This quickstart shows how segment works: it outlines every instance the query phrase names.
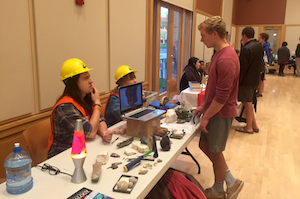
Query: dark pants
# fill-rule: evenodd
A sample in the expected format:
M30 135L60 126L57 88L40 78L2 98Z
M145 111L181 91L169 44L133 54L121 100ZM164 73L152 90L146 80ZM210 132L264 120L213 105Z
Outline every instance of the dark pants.
M285 65L286 64L279 64L280 68L279 69L279 74L285 74L283 72Z

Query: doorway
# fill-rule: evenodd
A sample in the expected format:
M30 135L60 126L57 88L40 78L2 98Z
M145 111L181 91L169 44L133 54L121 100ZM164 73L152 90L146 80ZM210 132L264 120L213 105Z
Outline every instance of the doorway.
M156 29L156 35L154 39L155 50L154 55L155 59L154 64L154 70L156 73L156 77L153 83L153 88L158 92L160 96L167 94L169 87L168 82L174 83L176 80L177 90L178 92L179 82L181 78L182 72L182 68L183 54L185 58L186 54L190 55L191 43L192 16L192 12L184 10L183 8L180 8L162 1L157 1L156 12L157 17L155 21L154 26ZM186 31L186 27L188 27L187 29L191 31Z
M269 41L272 54L273 61L276 57L278 49L282 46L280 45L281 43L281 27L269 27L268 26L264 27L265 32L269 35L269 37L268 41Z

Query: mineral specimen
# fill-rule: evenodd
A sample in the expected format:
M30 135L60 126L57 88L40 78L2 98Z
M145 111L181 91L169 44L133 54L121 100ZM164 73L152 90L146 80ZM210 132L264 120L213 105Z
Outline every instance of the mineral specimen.
M107 163L109 158L108 153L107 151L101 151L97 157L96 161L97 159L97 162L103 163L101 164L105 165Z
M126 181L122 180L123 181L119 181L117 184L118 189L124 191L126 191L128 188L128 183Z
M91 178L92 182L98 182L99 180L102 169L102 164L99 162L97 162L93 164L93 169L92 176Z
M109 156L114 157L120 157L120 155L116 153L113 153Z
M120 148L127 146L133 142L134 138L135 137L132 137L124 141L117 144L117 147Z
M170 140L168 136L169 135L165 135L160 142L160 144L162 148L163 151L169 151L171 146Z

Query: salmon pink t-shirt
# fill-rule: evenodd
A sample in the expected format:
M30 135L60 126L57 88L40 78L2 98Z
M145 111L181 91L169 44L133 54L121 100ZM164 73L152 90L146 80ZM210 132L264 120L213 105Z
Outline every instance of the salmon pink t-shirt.
M208 109L213 100L219 103L224 105L220 111L212 117L229 118L233 118L237 116L237 99L239 82L240 66L239 60L237 55L231 46L227 46L214 54L212 57L211 62L209 67L208 76L209 76L205 93L204 106L204 113Z

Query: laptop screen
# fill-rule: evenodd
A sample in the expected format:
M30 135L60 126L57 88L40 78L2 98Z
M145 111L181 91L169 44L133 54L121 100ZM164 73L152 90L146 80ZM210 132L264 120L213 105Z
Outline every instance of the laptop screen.
M132 110L139 108L143 106L142 93L142 83L138 83L136 84L120 87L119 90L119 95L120 109L121 115L124 115L126 113L131 111Z

